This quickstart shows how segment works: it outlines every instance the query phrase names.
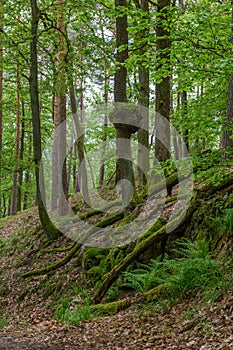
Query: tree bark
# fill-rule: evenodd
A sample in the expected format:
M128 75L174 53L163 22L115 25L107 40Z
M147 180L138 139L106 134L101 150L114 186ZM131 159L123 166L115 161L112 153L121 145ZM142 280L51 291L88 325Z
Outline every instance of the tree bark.
M227 115L226 122L223 129L222 143L222 147L225 149L228 147L233 148L233 140L232 136L233 134L232 129L233 131L233 124L232 126L233 120L233 74L229 77L228 84L228 94L227 111ZM231 26L231 34L232 32L231 39L231 43L233 46L233 0L231 0L232 9ZM233 51L231 47L230 51L233 58Z
M66 70L67 72L66 62L65 58L67 49L65 43L64 36L66 32L64 14L64 4L63 0L57 0L58 11L57 16L57 25L61 33L59 36L58 52L57 56L58 68L58 86L57 91L58 113L58 206L59 214L63 215L67 214L67 207L66 203L68 198L67 169L66 168L66 77Z
M161 77L161 82L156 83L156 113L155 124L156 128L155 135L155 158L160 162L164 162L170 158L170 129L169 124L160 125L158 121L159 115L166 119L169 123L170 117L170 100L171 96L170 75L170 50L171 46L169 29L164 25L164 21L168 25L170 0L158 0L157 13L157 23L156 28L157 42L156 47L158 54L158 70L161 69L162 65L166 65L168 71L166 77Z
M186 126L183 130L182 134L183 138L182 147L182 158L184 158L188 156L189 146L189 135L187 127ZM187 102L188 104L187 97L187 91L182 91L180 95L182 114L182 118L185 122L185 120L187 117Z
M116 17L116 49L117 47L116 59L120 67L115 73L114 82L114 94L115 110L110 118L114 125L117 135L116 146L117 150L116 177L116 184L120 183L121 189L122 203L125 210L125 216L130 208L130 199L134 195L135 191L134 173L133 169L132 158L130 143L131 134L137 131L130 123L131 111L127 111L127 106L123 103L127 102L126 86L127 80L127 70L125 64L128 57L128 33L127 29L128 25L126 14ZM127 0L115 0L115 9L121 11L121 8L127 9ZM125 44L125 48L121 51L120 47Z
M4 19L3 10L3 4L4 3L0 2L0 177L2 178L1 170L2 168L2 159L3 139L2 141L3 126L2 122L3 116L3 107L2 109L3 101L3 46L1 30L3 30ZM1 184L1 180L0 183L0 219L3 215L2 206L2 201L4 200L2 197Z
M21 104L22 109L21 126L20 146L20 148L19 161L20 161L18 173L18 180L17 199L17 211L19 211L21 210L22 194L23 176L24 170L23 166L24 152L25 147L24 143L25 135L25 110L24 101L22 101Z
M142 62L139 68L139 93L138 104L146 108L142 108L143 120L143 128L140 128L138 132L138 180L139 186L147 185L147 176L149 169L149 107L149 69L144 66ZM149 7L148 0L141 0L141 10L145 13L144 18L147 19L149 18ZM149 33L149 28L143 28L140 33L140 37L144 40L148 37ZM145 55L148 50L148 46L146 44L140 51L141 58Z
M18 184L18 177L19 163L20 143L20 128L21 124L20 117L21 119L20 112L20 102L19 81L19 77L18 66L17 64L16 79L16 139L15 160L15 167L13 177L13 188L12 192L11 211L11 215L15 215L17 212L17 204Z
M71 107L72 114L75 127L76 137L76 141L78 157L79 165L79 169L78 173L74 182L74 191L77 192L77 184L82 191L84 197L84 201L85 203L89 203L90 202L88 185L88 181L86 165L85 157L84 140L82 132L81 124L80 123L77 108L77 104L75 96L74 82L73 79L72 72L68 71L68 77L69 91ZM73 66L72 64L71 67Z

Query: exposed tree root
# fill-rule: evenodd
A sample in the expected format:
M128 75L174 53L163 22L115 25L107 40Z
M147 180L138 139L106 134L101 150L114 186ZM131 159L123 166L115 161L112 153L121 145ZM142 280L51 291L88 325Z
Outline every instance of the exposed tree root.
M96 312L102 314L106 314L111 315L117 313L130 307L133 305L141 303L148 303L158 299L159 297L163 296L166 292L166 287L162 284L161 284L146 292L140 295L131 298L127 298L103 304L99 304L93 305L91 306L91 310L92 312Z
M129 265L132 262L144 252L157 242L164 238L167 234L166 229L166 225L164 225L164 220L160 217L149 229L145 231L143 235L140 238L140 243L136 244L132 252L127 255L118 265L114 266L110 272L105 275L105 278L102 284L94 296L93 300L94 304L100 303L107 291L119 276L121 272L125 270ZM143 236L145 237L143 240Z
M53 264L48 265L45 267L27 272L23 274L22 275L23 278L28 278L28 277L41 275L55 270L63 266L70 261L80 248L81 248L82 244L79 242L73 244L68 253L64 258ZM95 227L107 227L107 226L112 224L119 220L121 220L124 216L124 211L121 211L121 212L113 214L89 229L86 233L84 237L82 237L82 243L85 243L85 241L94 231L95 233Z
M102 284L95 294L93 298L93 303L96 304L100 303L104 297L106 293L111 286L116 280L119 276L129 265L135 259L139 257L139 255L143 253L156 243L173 235L180 230L180 228L185 226L190 219L194 212L198 209L200 205L200 201L212 195L217 191L223 190L226 186L230 186L233 182L232 172L220 184L215 186L211 184L197 188L192 198L188 208L184 216L182 212L175 217L169 224L162 226L156 227L158 221L147 230L145 232L139 239L134 248L132 252L127 255L120 263L113 267L111 271L104 276L104 279ZM170 230L170 228L175 227L175 230ZM168 232L173 231L172 234ZM143 239L143 236L147 238Z
M71 259L81 246L79 243L75 243L72 248L69 252L64 258L57 262L53 264L48 265L45 267L27 272L23 274L22 275L23 278L27 278L32 276L36 276L48 273L57 269L64 265L71 260Z

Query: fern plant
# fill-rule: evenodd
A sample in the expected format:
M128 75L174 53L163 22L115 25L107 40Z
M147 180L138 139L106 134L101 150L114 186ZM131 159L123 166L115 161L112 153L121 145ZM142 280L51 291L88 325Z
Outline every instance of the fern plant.
M170 260L166 257L162 263L159 259L153 260L150 265L141 265L140 268L131 272L125 273L126 285L142 293L158 285L163 284L165 288L167 297L171 299L178 298L184 293L188 293L193 295L200 291L205 292L208 290L217 290L225 280L225 275L226 273L220 262L212 259L209 250L208 242L203 240L192 242L184 239L179 241L178 247L174 252L181 257Z
M165 274L164 268L163 265L160 260L161 260L159 256L157 259L153 260L152 261L151 265L139 264L140 268L133 270L135 271L129 272L125 272L126 281L124 285L140 292L143 292L148 290L156 286L165 282L164 278Z

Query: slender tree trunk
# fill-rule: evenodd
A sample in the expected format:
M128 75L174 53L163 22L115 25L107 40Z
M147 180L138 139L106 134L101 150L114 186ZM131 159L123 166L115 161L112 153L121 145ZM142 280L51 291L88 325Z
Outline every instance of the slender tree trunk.
M76 168L75 171L75 180L74 182L75 192L79 192L77 190L77 185L81 187L82 193L84 197L84 201L87 203L91 202L90 201L89 197L88 182L86 166L85 157L84 140L80 122L77 109L77 105L75 95L74 83L72 73L68 71L69 93L70 95L71 109L75 126L77 150L79 163L79 170L77 176L76 175Z
M30 169L27 168L25 176L25 189L23 201L23 208L24 210L28 208L29 202L28 204L29 199L29 195L30 181ZM28 146L28 160L27 158L28 165L32 160L32 138L31 133L29 133Z
M41 130L40 113L39 106L38 83L38 60L37 45L37 41L39 18L40 12L36 0L30 0L32 14L31 21L31 32L30 55L30 77L29 81L30 85L30 95L32 116L33 136L33 147L35 170L37 193L37 199L39 215L41 223L49 239L53 239L59 236L61 234L52 223L50 219L46 210L45 204L42 197L44 190L42 187L40 179L41 174L40 171L40 163L42 159L41 136Z
M140 128L138 132L138 162L137 160L138 168L138 178L139 186L146 185L147 181L147 174L149 170L149 109L149 69L144 67L142 63L139 69L139 95L138 102L140 106L147 107L142 109L143 124L143 128ZM144 18L147 19L149 18L149 9L148 0L141 0L141 10L145 13ZM140 37L144 40L148 37L149 33L148 28L143 28L140 33ZM142 57L147 53L148 49L147 45L140 50L140 54Z
M66 202L68 198L67 172L66 165L66 69L67 71L65 59L66 51L66 47L64 37L66 33L64 15L64 4L63 0L57 0L58 10L58 15L57 24L59 28L62 33L59 37L59 43L57 59L58 61L58 195L59 193L58 200L59 213L62 215L66 215Z
M186 128L184 128L182 133L183 139L183 141L182 146L183 144L182 151L182 158L183 158L187 157L189 149L189 143L188 136L189 138L188 129ZM182 91L180 95L181 102L182 116L182 120L183 118L184 122L187 117L187 91Z
M160 115L164 118L169 122L170 118L170 100L171 96L170 75L170 50L171 46L170 37L170 33L167 24L169 17L169 12L170 0L157 0L157 23L156 27L157 41L157 51L161 53L158 54L158 62L159 60L158 69L160 69L164 63L167 67L168 72L166 77L162 77L161 82L156 84L156 114L155 123L156 129L155 133L156 137L155 142L155 158L160 162L165 161L170 158L170 148L164 144L170 145L170 128L168 123L164 123L164 125L160 125L158 121Z
M4 17L3 12L3 4L4 3L0 2L0 178L2 178L2 173L1 175L2 169L2 155L3 143L2 139L3 127L2 121L3 117L3 110L2 106L3 102L3 45L1 35L2 37L1 30L3 30ZM2 208L2 200L3 200L2 196L1 185L1 180L0 183L0 219L3 215Z
M105 132L108 125L108 117L106 113L104 114L103 129L103 139L102 137L103 145L101 157L101 163L99 173L99 184L101 187L104 183L105 169L105 157L106 145L107 137L106 132ZM107 75L107 61L106 54L104 54L104 102L106 106L108 102L109 86L109 78ZM105 41L105 38L104 27L101 19L101 30L102 40Z
M21 128L20 148L19 160L20 162L18 173L18 180L17 199L17 211L20 211L21 209L22 195L23 175L23 165L24 151L24 147L25 129L25 112L24 101L21 102L22 109Z
M20 130L21 122L20 117L21 119L20 112L20 102L19 81L19 76L18 67L17 65L16 78L16 140L15 161L15 167L13 177L13 189L12 193L11 210L11 215L15 215L17 212L17 204L18 184L18 178L19 164L20 144Z
M57 188L58 184L58 137L58 109L58 96L56 92L54 93L53 104L53 120L54 124L53 141L53 145L52 166L52 189L51 196L52 194L51 201L51 206L52 210L56 210L58 207L58 192Z

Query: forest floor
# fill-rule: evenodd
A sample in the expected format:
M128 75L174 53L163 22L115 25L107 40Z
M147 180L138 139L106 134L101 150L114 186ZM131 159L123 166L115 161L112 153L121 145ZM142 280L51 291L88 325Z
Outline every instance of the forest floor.
M201 298L197 295L195 299L185 295L183 300L174 305L165 307L161 305L138 305L112 316L103 316L83 322L77 326L67 326L54 319L54 304L49 304L51 294L45 299L39 290L49 282L43 275L27 281L20 276L24 272L32 269L32 261L43 241L43 236L39 239L31 234L38 224L36 209L31 209L7 220L0 221L0 346L0 350L56 350L125 349L143 350L156 349L199 349L203 350L212 349L233 349L233 290L228 290L213 302L201 303ZM67 281L71 278L78 278L77 271L72 271L72 274L66 273L59 293L63 293L68 287ZM65 269L62 268L56 279L62 278ZM47 260L46 255L39 260L41 265ZM55 259L61 258L65 253L58 253ZM63 240L62 245L70 244L70 242ZM23 295L25 290L30 291L27 295ZM56 242L58 246L62 243ZM6 325L3 320L7 320Z

